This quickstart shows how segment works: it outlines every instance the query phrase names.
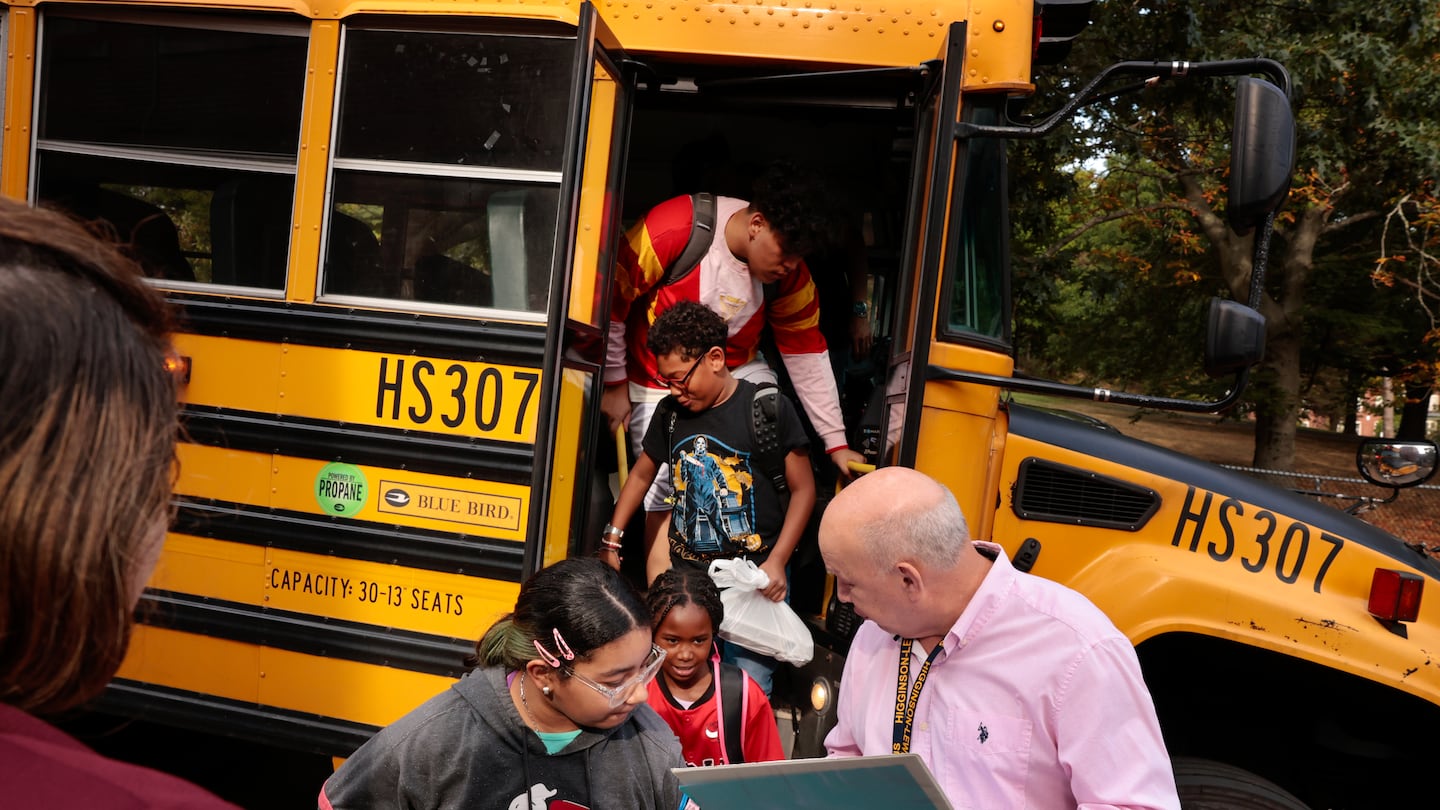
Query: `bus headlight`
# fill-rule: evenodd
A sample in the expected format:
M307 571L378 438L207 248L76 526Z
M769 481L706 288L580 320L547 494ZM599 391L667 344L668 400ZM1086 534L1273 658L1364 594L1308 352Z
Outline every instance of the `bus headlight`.
M827 714L832 707L834 695L832 686L828 679L822 676L814 679L810 692L811 705L815 712L821 715Z

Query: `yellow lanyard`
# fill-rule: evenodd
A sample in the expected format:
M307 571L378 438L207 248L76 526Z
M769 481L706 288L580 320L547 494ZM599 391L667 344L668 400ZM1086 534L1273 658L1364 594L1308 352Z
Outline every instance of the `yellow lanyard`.
M904 639L900 644L899 666L892 741L892 753L909 753L914 718L919 696L932 664L943 648L943 641L935 645L916 675L913 690L909 689L909 670L914 639Z

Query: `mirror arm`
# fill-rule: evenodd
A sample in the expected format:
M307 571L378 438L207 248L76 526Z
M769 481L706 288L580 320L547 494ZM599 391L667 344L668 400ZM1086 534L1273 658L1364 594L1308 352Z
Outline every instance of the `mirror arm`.
M956 139L966 139L974 137L1003 137L1021 139L1039 138L1049 134L1062 122L1068 119L1080 106L1091 102L1095 89L1114 76L1143 75L1148 77L1145 83L1152 84L1169 79L1252 74L1259 73L1266 75L1290 98L1290 77L1284 66L1274 60L1262 58L1193 63L1178 61L1129 61L1112 64L1103 69L1065 103L1061 108L1034 125L981 125L961 122L954 125L953 134Z
M1267 214L1264 222L1256 235L1252 263L1251 279L1248 305L1251 310L1259 311L1263 295L1263 284L1268 261L1268 250L1271 237L1273 233L1273 225L1276 212L1273 208Z
M991 386L1003 389L1123 405L1192 413L1217 413L1227 410L1237 404L1248 382L1249 369L1238 371L1230 391L1219 400L1207 401L1159 397L1068 384L1045 380L1020 378L949 369L934 365L926 365L926 380L944 380Z
M1400 494L1400 487L1391 487L1391 494L1386 498L1377 498L1369 496L1339 496L1349 499L1355 499L1355 503L1343 510L1347 514L1355 515L1379 505L1384 505L1394 502Z

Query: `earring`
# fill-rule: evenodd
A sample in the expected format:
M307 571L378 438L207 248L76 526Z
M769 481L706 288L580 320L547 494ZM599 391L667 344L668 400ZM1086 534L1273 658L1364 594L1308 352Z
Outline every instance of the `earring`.
M549 686L542 686L542 694L548 697L551 695L552 691Z

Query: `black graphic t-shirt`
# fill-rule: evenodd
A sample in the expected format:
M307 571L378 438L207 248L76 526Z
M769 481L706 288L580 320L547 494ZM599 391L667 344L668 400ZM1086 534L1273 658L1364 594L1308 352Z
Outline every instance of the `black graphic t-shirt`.
M753 446L751 406L755 384L740 379L733 394L724 402L702 413L691 413L668 398L657 409L642 444L645 453L658 462L668 462L674 494L669 536L672 559L698 562L743 556L758 563L765 559L785 521L780 495L773 483L752 461ZM809 445L792 403L784 396L779 398L778 427L781 445L786 453Z

